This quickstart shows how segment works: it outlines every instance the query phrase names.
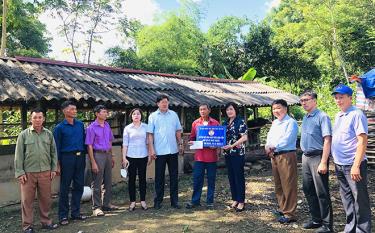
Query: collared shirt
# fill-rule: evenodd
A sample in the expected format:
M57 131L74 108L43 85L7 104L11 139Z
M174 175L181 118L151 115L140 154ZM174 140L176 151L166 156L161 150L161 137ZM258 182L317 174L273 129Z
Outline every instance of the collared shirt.
M90 124L87 129L85 144L88 145L92 145L94 150L104 150L108 151L112 148L111 143L114 139L112 131L109 124L105 121L103 126L101 126L96 120Z
M61 160L61 155L62 153L79 151L84 152L85 150L85 135L84 124L80 121L76 119L73 120L73 124L71 124L65 119L56 126L53 133L56 144L58 155L59 160Z
M227 127L226 133L226 137L227 145L231 145L238 141L243 135L247 135L248 129L248 128L244 120L237 116L229 125L229 119L224 122L223 125ZM245 150L246 144L245 142L240 145L229 150L224 150L223 154L227 156L231 155L232 156L244 156L245 154Z
M153 134L154 140L154 145L155 151L157 155L162 155L173 154L178 153L178 145L176 137L176 131L182 130L181 124L177 115L173 110L167 110L167 112L161 112L158 108L158 110L150 114L148 121L148 125L147 132Z
M38 134L32 126L27 129L23 130L19 135L17 140L15 152L15 159L14 163L15 169L15 176L16 178L28 172L56 171L57 165L57 154L56 147L52 132L43 127L41 132Z
M206 162L217 162L218 159L217 154L217 149L213 148L202 148L204 149L199 149L195 150L195 161ZM190 136L189 140L191 141L195 141L196 140L197 132L197 127L200 126L204 125L213 126L218 126L219 122L213 118L209 117L208 121L206 121L206 125L204 120L201 116L193 122Z
M147 143L147 124L143 123L138 127L137 127L132 123L131 123L124 128L123 135L123 146L127 146L127 154L126 156L133 158L143 158L148 156Z
M301 140L300 145L303 152L310 152L316 150L323 150L324 141L324 137L332 135L331 122L327 114L315 108L311 113L306 114L303 119L301 130Z
M273 122L271 127L267 135L267 139L266 146L275 147L275 152L285 151L290 150L296 150L296 143L298 131L298 125L296 121L287 114L282 120L280 120L276 118Z
M333 156L335 163L339 165L352 165L354 161L357 148L358 139L356 138L361 134L368 134L368 124L367 119L363 112L355 107L351 105L346 112L340 112L336 114L332 140L331 152ZM364 158L366 160L366 154Z

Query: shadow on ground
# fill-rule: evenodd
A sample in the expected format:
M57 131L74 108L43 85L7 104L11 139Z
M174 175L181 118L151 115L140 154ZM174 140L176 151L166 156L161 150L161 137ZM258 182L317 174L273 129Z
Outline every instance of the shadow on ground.
M217 174L215 205L214 210L208 210L204 207L205 195L205 188L202 197L202 207L192 210L183 209L178 210L172 209L169 202L169 188L166 184L165 197L162 209L158 210L150 209L143 212L138 203L135 212L127 212L129 201L126 182L117 184L114 188L113 203L122 207L119 211L109 213L104 217L92 217L82 222L73 222L52 232L57 233L75 233L80 231L86 233L112 232L116 233L123 232L205 232L256 232L260 233L271 232L313 232L301 229L302 223L308 219L307 205L301 189L301 176L299 176L298 211L298 220L295 224L282 225L276 222L271 210L277 208L276 203L270 166L269 161L262 161L259 170L251 169L246 171L246 194L247 200L246 211L239 213L232 212L227 206L230 202L230 191L225 169L220 169ZM20 204L6 207L0 210L0 232L21 232ZM343 231L345 218L338 190L338 186L335 176L331 175L330 182L334 213L335 231ZM190 174L180 175L179 189L179 196L181 205L189 201L192 193L192 182ZM375 195L375 178L373 169L369 169L369 191L372 201ZM152 207L153 184L149 183L147 189L147 203ZM82 204L83 214L91 215L91 204L87 202ZM53 219L57 221L57 199L55 197L51 213ZM40 232L48 232L40 229L39 218L35 209L35 231Z

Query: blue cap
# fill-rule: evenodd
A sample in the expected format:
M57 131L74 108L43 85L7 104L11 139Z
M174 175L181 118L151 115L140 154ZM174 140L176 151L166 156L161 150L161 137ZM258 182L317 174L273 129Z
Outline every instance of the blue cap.
M340 85L337 85L334 89L332 93L332 95L339 94L346 94L350 96L352 96L353 92L353 91L350 87L343 84L338 84Z

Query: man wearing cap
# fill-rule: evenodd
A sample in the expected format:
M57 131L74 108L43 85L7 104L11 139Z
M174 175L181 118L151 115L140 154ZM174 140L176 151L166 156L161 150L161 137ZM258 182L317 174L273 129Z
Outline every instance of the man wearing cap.
M365 153L367 145L368 124L367 119L363 112L352 105L352 96L353 92L351 88L345 85L340 84L333 90L332 94L338 107L342 110L336 114L334 127L333 128L333 133L331 150L334 160L337 178L340 184L340 194L346 214L346 225L344 231L349 233L362 232L371 233L371 213L369 197L367 186L367 159Z
M329 158L331 143L331 137L332 133L331 126L331 122L327 114L317 109L317 94L311 90L307 90L300 96L300 103L307 113L303 118L301 134L301 140L300 145L303 152L302 159L303 190L308 203L311 216L311 220L307 222L302 226L306 229L311 229L318 228L315 233L320 233L331 232L333 227L333 216L329 190Z
M59 202L59 212L58 210L59 220L61 225L68 225L69 201L69 190L72 182L73 184L72 194L70 199L71 209L71 220L84 220L87 218L80 213L80 203L83 192L84 182L84 174L86 162L85 149L85 135L84 124L75 118L77 114L76 104L71 101L65 101L61 106L65 119L55 127L54 134L58 155L58 162L61 172Z

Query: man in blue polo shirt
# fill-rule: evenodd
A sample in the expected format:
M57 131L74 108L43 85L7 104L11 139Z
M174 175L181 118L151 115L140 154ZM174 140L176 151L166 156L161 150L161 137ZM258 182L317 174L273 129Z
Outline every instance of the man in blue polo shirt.
M317 94L311 90L307 90L300 96L300 103L307 113L303 119L301 133L301 140L300 145L303 152L302 159L303 190L308 203L311 216L311 220L307 222L302 226L306 229L312 229L317 228L316 233L321 233L332 232L333 224L333 216L329 190L329 157L331 146L331 137L332 133L331 126L331 122L327 114L317 109Z
M59 203L59 220L61 225L68 225L69 201L69 191L71 183L73 182L73 188L70 202L71 204L71 220L84 220L87 218L80 213L80 201L83 193L84 181L84 175L86 159L85 152L85 137L84 124L75 118L77 114L77 109L75 104L71 101L65 101L61 106L65 119L55 127L54 134L58 155L59 166L61 171Z
M345 85L340 84L333 90L332 94L338 107L342 110L336 115L333 133L331 150L334 160L338 180L340 184L340 193L346 214L346 220L345 233L351 233L362 232L371 233L371 213L370 204L367 186L367 161L365 153L367 145L368 124L367 119L363 112L352 105L352 96L353 92L351 88Z
M154 208L160 210L164 195L165 173L166 164L168 166L169 175L170 181L170 195L171 207L178 209L182 208L178 204L178 159L179 145L182 146L181 134L182 128L177 114L173 111L168 109L169 105L169 98L165 95L158 96L156 102L159 109L151 114L150 115L148 121L148 129L147 129L149 144L149 155L153 159L155 159L155 189Z

